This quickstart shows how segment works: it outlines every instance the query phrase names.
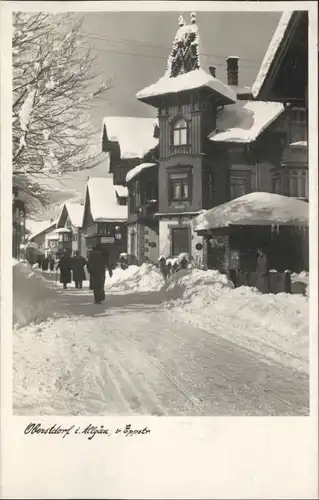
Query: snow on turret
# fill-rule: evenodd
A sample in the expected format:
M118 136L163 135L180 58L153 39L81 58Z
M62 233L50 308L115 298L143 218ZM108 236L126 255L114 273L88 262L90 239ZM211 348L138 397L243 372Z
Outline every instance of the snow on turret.
M170 77L175 77L193 70L200 68L199 51L199 34L196 22L196 15L193 11L190 16L191 21L191 25L186 25L182 16L179 17L178 21L179 27L175 36L171 53L169 56L165 76Z

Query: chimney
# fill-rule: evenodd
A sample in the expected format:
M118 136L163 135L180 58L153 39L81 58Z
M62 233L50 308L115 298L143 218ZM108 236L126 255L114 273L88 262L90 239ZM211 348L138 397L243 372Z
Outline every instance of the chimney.
M227 64L227 79L228 85L233 86L238 86L238 68L239 58L236 56L231 56L226 59Z
M210 74L214 77L216 77L216 67L212 66L209 66L209 70Z

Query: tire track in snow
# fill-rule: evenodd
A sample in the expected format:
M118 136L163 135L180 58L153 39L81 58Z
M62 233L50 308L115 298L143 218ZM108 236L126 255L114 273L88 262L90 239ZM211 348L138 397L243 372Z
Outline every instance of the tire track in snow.
M252 393L252 388L247 386L249 393L246 394L241 391L236 391L230 383L226 388L231 391L245 403L246 409L249 405L253 411L257 407L251 404L252 395L256 403L260 403L273 413L277 409L282 408L283 402L287 408L286 413L290 413L291 408L295 407L295 404L283 397L282 392L279 394L275 390L270 388L265 391L270 397L270 398L263 394L263 385L251 383L255 387ZM250 358L256 354L259 358L261 363L264 363L267 368L269 367L269 372L274 371L281 375L282 381L286 383L286 379L285 374L290 372L295 374L301 382L300 383L301 387L296 387L292 380L290 386L293 390L291 394L293 398L300 395L300 390L304 389L305 395L307 392L307 387L302 387L307 380L302 374L279 363L273 360L271 365L265 363L262 356L257 353L248 350L241 346L235 344L237 351L241 352L246 357ZM174 330L170 334L170 338L174 338L177 343L187 347L193 352L195 347L201 355L203 351L203 345L196 344L192 341L179 336ZM216 347L225 353L226 357L229 356L229 351L220 345L224 341L230 344L230 342L222 336L218 337L217 332L213 334L209 333L198 327L197 331L200 329L208 335L214 336L218 343ZM300 407L298 410L294 409L299 414L304 414L308 406L298 401ZM214 351L214 346L210 344L205 343L205 353L207 348ZM220 377L225 377L225 370L219 370ZM233 372L231 364L227 370ZM221 331L223 327L219 326L217 330ZM168 338L165 343L169 346ZM153 337L156 335L151 333ZM216 373L216 366L214 370Z
M140 366L146 359L144 354L134 346L134 353L139 355L139 359L140 363L133 362L133 373L125 370L120 362L118 364L122 371L122 373L129 381L135 394L141 402L143 410L148 414L157 415L167 415L166 409L162 406L154 389L146 380L141 378L143 374L140 370ZM120 349L116 342L116 338L113 338L114 341L113 346L119 354L121 353ZM130 363L136 356L130 355L129 359ZM145 396L149 397L146 401L142 402ZM149 376L149 370L145 370ZM133 378L134 376L134 383L133 384ZM128 345L132 345L126 342ZM139 384L140 388L137 388Z
M146 351L141 349L136 341L131 338L128 338L127 335L122 332L118 333L123 337L130 343L136 346L136 347L146 359L158 369L185 398L190 402L195 409L197 413L203 413L203 408L201 404L197 401L187 389L183 387L175 377L169 374L161 364L153 357L149 355Z

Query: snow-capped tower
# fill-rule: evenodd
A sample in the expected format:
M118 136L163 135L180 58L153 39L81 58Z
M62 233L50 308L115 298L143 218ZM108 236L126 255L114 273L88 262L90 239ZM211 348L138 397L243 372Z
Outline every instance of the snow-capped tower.
M183 16L179 16L178 23L179 27L176 34L173 44L171 54L169 55L166 74L165 76L174 77L200 68L199 51L199 37L198 28L196 22L196 15L193 11L190 16L191 24L186 26Z

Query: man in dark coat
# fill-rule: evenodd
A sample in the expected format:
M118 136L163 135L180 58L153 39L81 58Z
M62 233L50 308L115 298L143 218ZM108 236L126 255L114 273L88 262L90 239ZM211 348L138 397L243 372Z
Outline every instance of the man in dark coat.
M54 271L55 264L55 260L54 260L53 256L50 255L49 258L49 267L50 271Z
M47 271L49 267L49 260L46 256L42 261L42 271Z
M63 288L67 290L67 284L71 283L72 258L70 257L69 252L65 251L62 255L57 266L57 269L60 269L60 283L63 283Z
M85 258L81 256L79 251L75 251L75 255L73 258L73 280L75 283L75 287L78 288L82 288L83 282L84 280L85 282L86 277L84 269L87 264L86 260Z
M108 253L104 251L102 246L98 244L94 248L88 259L87 266L88 271L90 274L90 287L93 291L94 297L94 302L97 304L101 304L102 301L105 300L105 293L104 289L106 273L106 268L108 269L109 275L112 278L112 270Z

